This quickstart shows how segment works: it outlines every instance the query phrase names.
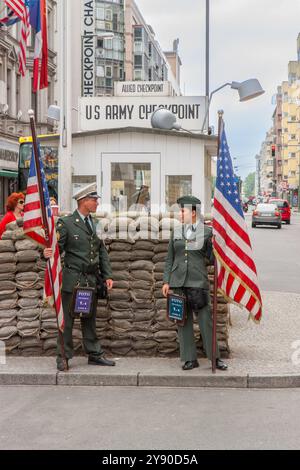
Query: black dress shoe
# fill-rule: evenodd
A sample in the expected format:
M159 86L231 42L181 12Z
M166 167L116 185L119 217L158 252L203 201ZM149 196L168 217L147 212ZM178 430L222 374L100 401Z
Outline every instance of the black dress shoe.
M57 369L58 371L62 371L62 372L67 370L69 369L68 360L67 358L66 361L67 369L65 369L65 364L62 358L57 358Z
M115 361L111 360L108 359L103 356L99 356L101 357L89 357L88 362L89 365L108 366L114 366L116 365Z
M216 362L216 368L223 371L227 370L228 368L227 364L222 361L221 359L217 359Z
M193 370L191 369L199 367L199 364L197 360L193 360L195 361L189 361L185 362L185 363L182 367L183 370Z

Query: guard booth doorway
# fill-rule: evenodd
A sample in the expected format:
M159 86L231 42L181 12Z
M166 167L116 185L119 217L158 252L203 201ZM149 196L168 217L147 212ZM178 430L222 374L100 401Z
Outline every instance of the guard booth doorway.
M161 202L161 157L160 153L103 153L101 156L101 181L99 186L102 190L102 203L106 206L111 205L111 212L124 212L129 210L140 211L146 213L157 212Z

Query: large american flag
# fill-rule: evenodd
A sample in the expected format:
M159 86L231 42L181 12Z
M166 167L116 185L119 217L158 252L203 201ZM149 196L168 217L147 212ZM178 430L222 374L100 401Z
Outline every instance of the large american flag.
M28 0L4 0L9 9L20 19L22 23L20 43L19 42L20 50L18 55L19 59L19 71L23 77L25 76L26 70L26 56L27 42L30 32L29 13Z
M222 123L220 135L220 144L217 168L217 177L214 201L213 218L214 246L214 252L217 260L218 276L217 280L218 288L228 299L241 306L246 308L249 312L251 317L254 321L259 322L262 315L262 303L260 291L258 284L257 272L252 253L252 248L242 208L242 205L239 193L239 185L236 177L234 174L233 167L224 127L224 123Z
M42 161L40 157L40 150L38 146L40 166L41 164L41 178L43 194L43 199L41 197L38 182L38 176L33 151L32 155L27 186L24 210L24 231L27 236L43 247L52 247L53 256L48 262L45 277L45 286L44 290L45 296L50 304L55 307L59 329L63 332L64 326L64 320L61 295L62 273L59 249L57 241L54 218L52 212L47 184ZM42 200L44 200L46 212L46 222L44 226L43 216L41 208ZM49 228L49 242L46 239L44 228L47 224Z

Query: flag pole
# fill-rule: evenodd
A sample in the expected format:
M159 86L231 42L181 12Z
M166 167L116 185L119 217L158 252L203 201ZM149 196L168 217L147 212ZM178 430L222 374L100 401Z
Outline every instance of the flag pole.
M34 112L33 110L29 110L28 113L30 119L30 123L32 136L33 150L36 170L38 186L41 206L42 220L47 248L50 248L50 242L49 227L46 212L44 193L42 184L41 175L41 168L39 156L37 139ZM63 335L59 327L58 320L58 315L56 302L54 297L54 304L56 312L56 317L59 339L61 345L62 357L64 363L65 371L68 370L68 365L65 354L64 343ZM49 276L51 284L53 295L55 297L54 285L52 275L52 271L50 265L50 260L48 260L48 264Z
M217 260L215 256L214 261L214 277L213 300L213 323L212 354L212 373L216 374L216 360L217 338L217 305L218 283L217 281L218 277L218 273ZM218 143L217 158L219 158L221 139L221 133L223 120L224 110L220 110L218 113Z

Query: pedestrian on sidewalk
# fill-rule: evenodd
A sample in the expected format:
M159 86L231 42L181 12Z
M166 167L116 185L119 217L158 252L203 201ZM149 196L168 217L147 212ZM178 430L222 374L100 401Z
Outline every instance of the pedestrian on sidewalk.
M90 213L96 213L99 197L96 191L96 184L91 184L78 192L74 197L78 205L77 210L71 215L58 219L57 228L57 235L60 253L64 255L62 287L62 297L65 325L63 336L65 353L67 361L73 357L73 347L72 334L74 319L70 312L74 288L78 286L86 286L87 280L90 287L99 286L103 280L108 290L113 289L112 271L107 251L102 240L97 237L95 225ZM96 333L96 310L91 317L80 320L83 334L83 342L85 351L88 356L88 365L115 366L115 362L106 358L103 351ZM64 366L60 341L58 339L57 348L57 370L64 370ZM52 249L44 249L44 258L49 259L52 255Z
M193 196L185 196L176 200L180 207L180 215L182 226L171 232L163 280L163 294L166 298L171 290L176 294L184 295L187 300L187 317L184 326L178 326L178 333L181 359L184 363L183 370L190 370L199 366L193 328L193 313L197 317L205 350L208 358L212 361L212 320L209 282L206 264L206 258L213 264L212 229L204 224L201 218L201 201ZM219 348L217 344L216 365L219 370L227 370L227 366L220 358Z
M0 223L0 240L5 231L8 224L15 221L19 218L23 217L23 214L25 197L23 193L13 193L7 198L6 205L6 209L7 211Z

